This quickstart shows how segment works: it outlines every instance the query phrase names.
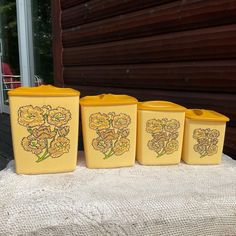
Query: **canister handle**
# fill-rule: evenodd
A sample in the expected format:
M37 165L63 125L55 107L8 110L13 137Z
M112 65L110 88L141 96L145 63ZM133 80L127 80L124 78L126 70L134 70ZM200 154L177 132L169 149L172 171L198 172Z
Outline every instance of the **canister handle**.
M194 114L198 116L202 116L203 115L203 111L200 109L194 109L192 110Z

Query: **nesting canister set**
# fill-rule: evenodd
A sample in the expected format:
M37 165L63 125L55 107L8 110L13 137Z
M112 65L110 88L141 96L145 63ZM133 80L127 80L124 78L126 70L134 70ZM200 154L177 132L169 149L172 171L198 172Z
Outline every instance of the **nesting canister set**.
M141 165L170 165L180 163L181 159L188 164L220 164L224 141L226 122L230 120L225 116L214 111L201 109L189 109L168 101L155 101L139 102L136 98L126 95L103 94L95 96L87 96L80 99L80 92L70 88L59 88L49 85L43 85L38 87L21 87L8 92L10 106L11 124L16 173L21 174L34 174L68 172L76 169L78 146L79 107L81 107L82 128L86 166L90 168L113 168L131 166L135 165L135 158Z

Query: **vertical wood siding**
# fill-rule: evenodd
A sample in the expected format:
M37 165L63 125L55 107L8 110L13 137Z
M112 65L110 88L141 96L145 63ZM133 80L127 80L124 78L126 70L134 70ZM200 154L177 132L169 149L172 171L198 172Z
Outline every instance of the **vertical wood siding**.
M201 108L214 109L230 117L231 121L228 125L224 152L236 158L236 13L236 0L152 0L71 0L57 0L52 2L53 7L55 74L55 83L62 86L74 87L80 90L82 95L104 93L104 92L125 93L135 96L140 100L163 99L172 101L193 108Z

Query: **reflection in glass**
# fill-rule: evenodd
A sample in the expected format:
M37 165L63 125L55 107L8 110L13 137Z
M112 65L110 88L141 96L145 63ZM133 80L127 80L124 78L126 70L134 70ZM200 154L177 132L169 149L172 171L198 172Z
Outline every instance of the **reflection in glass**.
M18 40L17 32L16 13L16 1L10 0L2 0L0 3L0 42L1 50L0 54L2 81L4 105L8 105L8 100L7 91L14 88L21 86L21 82L19 74L20 74L19 67L19 63Z
M8 100L7 91L22 86L21 79L19 61L19 56L17 24L16 0L1 0L0 3L0 64L2 79L2 93L5 105L8 105ZM46 0L32 0L31 2L32 20L32 24L33 38L30 39L33 41L34 73L35 87L43 83L53 83L53 72L52 49L52 41L51 18L51 8L50 1ZM28 4L29 8L30 4Z
M53 72L52 49L52 33L51 24L52 26L51 19L51 6L50 1L46 0L33 0L32 3L33 38L34 52L34 69L36 77L35 78L41 79L45 83L53 83Z

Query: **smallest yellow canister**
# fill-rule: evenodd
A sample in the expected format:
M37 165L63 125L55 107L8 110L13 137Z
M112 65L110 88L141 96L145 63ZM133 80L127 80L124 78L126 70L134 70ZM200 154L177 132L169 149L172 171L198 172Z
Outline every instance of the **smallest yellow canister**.
M86 159L86 164L88 168L111 168L129 166L134 165L135 159L136 144L137 106L138 101L133 97L126 95L102 94L95 96L87 96L82 98L80 102L82 115L82 123L84 147Z
M186 108L177 104L171 102L165 101L148 101L139 103L138 108L138 125L137 148L137 159L140 164L147 165L160 165L177 164L180 162L181 156L184 127L185 113Z
M185 133L184 136L184 143L182 159L188 164L219 164L221 160L225 134L226 122L229 121L229 118L217 112L211 110L197 109L188 109L186 112Z

